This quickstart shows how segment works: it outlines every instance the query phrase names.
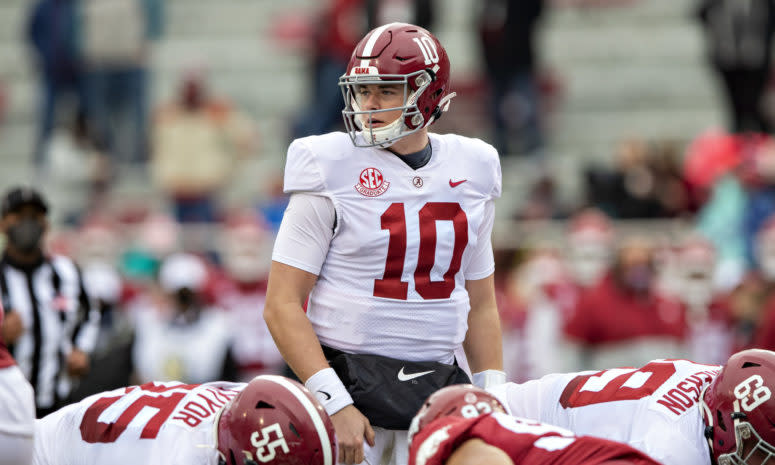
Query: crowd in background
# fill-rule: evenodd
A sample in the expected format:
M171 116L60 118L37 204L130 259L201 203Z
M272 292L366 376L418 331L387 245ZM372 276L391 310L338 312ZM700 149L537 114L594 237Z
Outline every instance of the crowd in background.
M230 183L243 160L261 151L254 120L238 104L209 87L206 67L194 65L181 70L178 91L169 102L149 101L147 52L164 31L163 0L39 0L30 5L26 37L36 57L41 101L37 142L31 153L39 175L37 186L56 206L64 228L54 227L47 246L50 252L71 256L82 270L84 286L103 316L89 372L74 389L71 399L132 382L173 379L189 382L229 379L247 380L259 373L280 373L285 367L261 317L272 242L287 201L279 177L270 181L268 198L240 210L220 202L218 194ZM584 194L571 205L563 200L551 171L537 177L515 210L499 214L515 221L560 220L565 230L555 241L527 240L497 250L497 280L504 333L506 369L511 379L522 380L550 372L637 364L659 357L687 358L708 363L723 363L732 352L749 347L775 348L775 141L771 134L772 109L765 106L775 12L769 1L751 1L749 11L723 0L697 1L697 18L706 29L711 60L729 104L729 127L685 136L689 142L631 136L612 148L608 164L589 163L580 173ZM456 128L481 125L503 157L540 161L551 156L551 117L563 86L542 64L536 36L542 20L557 6L587 7L617 2L490 0L479 2L471 25L481 53L481 76L455 83L461 94L438 127ZM358 39L373 26L398 19L433 29L442 2L427 0L329 0L304 28L310 80L308 102L288 124L288 133L272 135L289 139L340 128L342 99L336 84ZM122 162L146 166L149 180L168 198L170 209L162 212L127 201L117 208L107 200ZM623 219L680 219L687 227L672 235L618 228ZM454 116L457 105L483 117L462 121Z

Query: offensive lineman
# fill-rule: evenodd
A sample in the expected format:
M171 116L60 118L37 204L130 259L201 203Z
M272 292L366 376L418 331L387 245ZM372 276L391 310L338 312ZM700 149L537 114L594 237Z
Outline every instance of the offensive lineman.
M617 368L608 370L549 375L520 384L508 383L488 389L507 407L510 414L560 426L580 435L592 435L629 444L663 463L673 465L729 465L736 464L757 465L775 457L775 400L771 397L775 385L775 352L751 349L733 354L724 366L704 365L685 360L655 360L640 368Z
M332 423L322 407L312 395L297 382L280 376L261 375L246 383L214 382L202 384L185 384L178 382L156 382L99 393L50 414L37 422L33 465L126 465L149 464L184 465L241 465L260 463L270 465L335 465L337 452Z
M469 385L454 385L439 390L428 399L413 421L410 431L410 465L574 465L659 465L653 459L625 444L590 436L577 436L564 429L531 420L509 416L498 399L482 389Z
M288 148L283 190L292 195L275 243L264 317L282 355L291 368L324 405L335 426L341 462L346 463L407 463L406 430L413 415L430 393L445 385L471 381L457 363L453 353L463 347L476 384L483 386L504 381L500 328L493 284L494 261L490 237L494 215L494 200L501 195L500 163L495 149L482 141L454 135L429 134L428 129L446 110L451 99L449 58L439 41L429 32L412 24L390 23L370 31L357 46L339 84L345 100L344 119L348 131L296 139Z

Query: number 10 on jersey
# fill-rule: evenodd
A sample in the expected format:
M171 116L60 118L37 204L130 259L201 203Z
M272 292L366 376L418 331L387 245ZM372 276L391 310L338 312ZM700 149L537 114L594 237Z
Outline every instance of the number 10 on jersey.
M460 269L464 250L468 243L468 227L467 216L458 203L448 202L428 202L419 211L419 244L418 259L414 274L415 291L425 300L450 298L455 286L455 276ZM381 229L389 231L389 241L383 278L374 280L374 296L395 299L406 300L408 293L408 282L402 281L407 245L407 227L404 203L393 203L381 216ZM454 242L450 264L441 281L431 281L431 273L435 260L437 240L436 221L452 221L454 233Z

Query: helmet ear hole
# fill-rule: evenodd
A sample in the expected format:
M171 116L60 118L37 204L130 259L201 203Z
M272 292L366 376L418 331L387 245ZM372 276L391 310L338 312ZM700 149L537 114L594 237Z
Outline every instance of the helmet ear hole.
M269 409L273 409L276 407L275 406L263 400L261 400L256 404L255 408L258 409L263 409L267 408Z
M761 366L760 364L748 361L746 361L742 366L742 368L756 367L760 367Z
M293 433L293 434L299 438L301 438L302 437L293 423L289 423L289 428Z
M718 425L722 430L726 432L727 430L723 417L722 412L719 410L716 411L717 417Z

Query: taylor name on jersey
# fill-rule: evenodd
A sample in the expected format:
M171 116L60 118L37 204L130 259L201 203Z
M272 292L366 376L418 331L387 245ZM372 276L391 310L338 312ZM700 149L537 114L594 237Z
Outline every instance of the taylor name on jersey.
M53 464L49 458L56 458L56 465L91 463L108 463L115 465L142 463L150 457L168 459L167 463L216 463L216 453L213 444L214 424L218 411L247 386L243 383L216 382L198 385L183 384L178 382L157 382L123 388L91 396L75 404L70 405L37 421L35 463L39 465ZM116 454L117 450L125 453Z

